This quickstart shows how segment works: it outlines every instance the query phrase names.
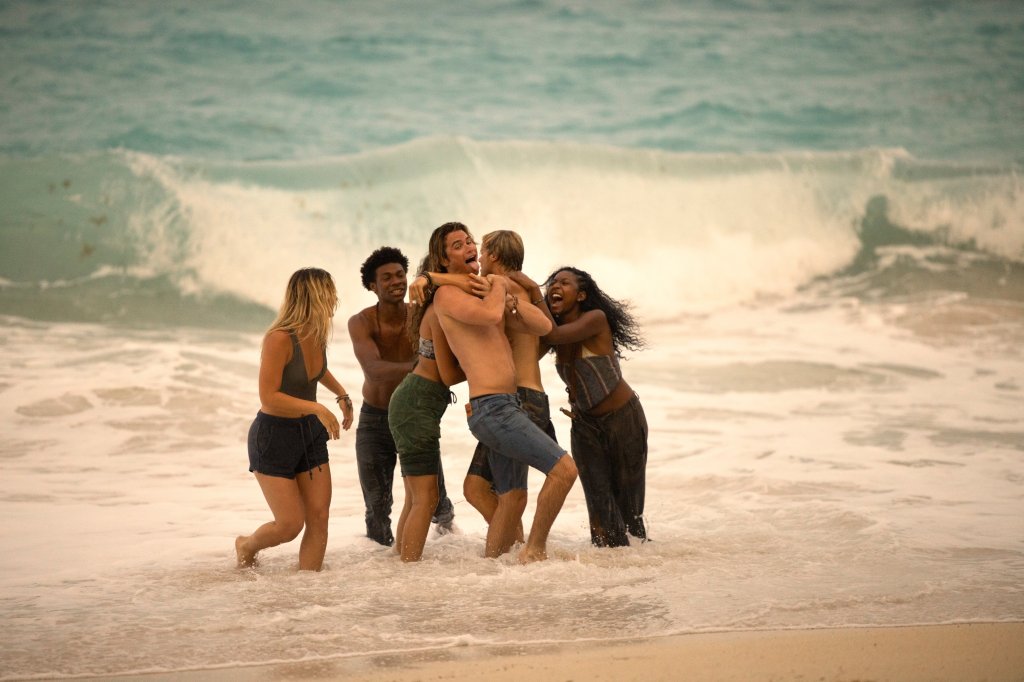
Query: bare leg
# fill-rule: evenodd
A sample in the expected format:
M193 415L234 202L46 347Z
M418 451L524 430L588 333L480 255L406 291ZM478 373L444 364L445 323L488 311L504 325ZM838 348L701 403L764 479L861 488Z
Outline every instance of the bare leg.
M467 474L463 485L464 498L478 511L489 525L498 503L498 497L493 490L491 483L484 478L475 474Z
M547 559L546 542L551 527L577 477L577 469L571 456L565 454L548 474L537 499L537 506L531 531L526 545L519 554L519 563L528 563Z
M402 546L405 528L412 505L412 493L411 484L408 478L403 476L404 499L402 511L395 532L395 541L393 547L396 554L401 555L402 551Z
M479 511L489 526L498 504L498 496L494 491L490 482L486 479L475 474L467 474L464 483L464 497L473 507ZM522 523L521 513L514 532L514 542L521 543L525 542Z
M527 502L527 491L522 489L514 489L497 497L497 503L488 530L485 548L485 556L489 558L495 558L507 552L517 540L517 528L520 539L522 535L522 516L525 510Z
M293 540L302 529L305 521L305 513L298 485L295 480L255 473L256 478L273 515L274 520L261 525L251 536L237 536L235 544L238 567L246 567L254 565L256 561L256 554L263 549Z
M332 495L332 480L329 465L325 464L312 470L312 479L306 472L297 476L298 488L303 501L305 516L305 529L300 546L299 557L299 570L321 571L327 544L329 512Z
M426 475L422 476L406 476L405 481L407 488L407 500L411 498L411 504L407 515L403 508L404 526L401 530L401 557L403 562L411 562L420 560L430 526L432 516L438 501L438 490L437 475Z

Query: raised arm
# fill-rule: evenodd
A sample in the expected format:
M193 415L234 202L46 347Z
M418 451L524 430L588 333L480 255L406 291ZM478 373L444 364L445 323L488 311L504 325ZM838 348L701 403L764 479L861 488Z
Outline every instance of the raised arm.
M548 333L553 326L553 321L534 305L527 300L528 292L516 284L507 284L508 290L506 297L506 325L509 330L528 333L537 336L542 336ZM499 277L489 275L488 277L492 282Z
M511 328L537 336L542 337L550 332L554 326L552 321L536 306L523 300L516 300L508 309L509 315L507 319Z
M471 279L472 275L433 272L418 275L409 286L409 301L415 305L422 305L427 296L427 291L431 286L438 287L446 285L456 286L467 293L474 293L471 286Z
M508 272L508 278L523 288L526 292L530 303L538 308L550 321L553 326L557 324L549 309L548 309L544 295L539 285L524 273L520 271Z
M550 323L549 331L541 333L541 342L538 348L538 358L542 357L548 352L550 345L544 338L557 324L547 305L546 300L540 286L533 280L521 271L512 271L507 275L510 280L522 287L525 291L531 305L535 306L546 318Z
M373 340L371 327L365 316L361 313L353 316L349 319L348 328L353 347L354 353L368 382L374 383L378 382L396 385L411 371L414 365L414 360L398 362L382 359L379 348Z
M481 299L463 292L453 287L442 287L435 293L435 304L440 306L446 315L460 323L477 326L484 326L497 324L503 320L505 308L505 296L508 289L504 279L494 279L492 289Z
M585 341L606 332L610 346L610 329L605 313L599 309L594 309L581 314L579 318L570 322L555 325L548 334L542 337L542 341L550 345L560 345Z

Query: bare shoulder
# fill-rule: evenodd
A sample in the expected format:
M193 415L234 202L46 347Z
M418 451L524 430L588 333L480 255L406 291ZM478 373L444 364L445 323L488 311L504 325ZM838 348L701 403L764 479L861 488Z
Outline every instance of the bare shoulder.
M375 306L369 306L351 316L348 321L349 330L372 327L373 316L376 314L376 310Z
M583 313L579 319L589 325L602 325L605 327L609 327L606 314L602 309L593 309Z
M421 321L419 333L420 336L429 340L432 340L438 336L437 329L440 325L434 305L430 305L425 312Z
M291 334L288 330L280 329L276 329L265 334L264 343L268 345L291 345Z
M278 329L267 333L264 338L263 348L265 353L282 354L290 355L292 348L292 344L290 332L286 330Z
M525 297L528 293L526 289L516 281L508 277L509 287L509 293L515 296L520 297Z
M460 299L469 296L455 286L443 286L438 288L434 295L434 304L442 307L451 305Z

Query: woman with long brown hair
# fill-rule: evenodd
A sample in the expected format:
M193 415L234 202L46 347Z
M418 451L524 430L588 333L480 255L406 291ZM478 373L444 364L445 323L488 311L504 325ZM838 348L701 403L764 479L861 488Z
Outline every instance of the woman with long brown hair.
M416 336L419 357L414 368L394 391L390 400L388 420L397 449L405 493L405 499L395 534L395 547L404 562L420 561L433 513L438 501L438 476L440 469L440 421L452 399L449 386L466 378L459 369L435 314L431 288L420 305L416 305L410 318L410 334ZM428 252L419 269L420 273L447 272L445 248L446 236L456 231L469 231L462 223L450 222L435 229L430 238Z

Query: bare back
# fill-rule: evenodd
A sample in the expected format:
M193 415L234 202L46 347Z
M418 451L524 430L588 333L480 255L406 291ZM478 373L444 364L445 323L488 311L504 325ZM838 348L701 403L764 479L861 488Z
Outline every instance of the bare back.
M420 338L435 344L435 354L439 339L439 334L435 333L438 323L434 307L430 305L425 312L420 324L419 332ZM442 379L436 355L434 359L420 355L416 363L413 373L434 382L445 383Z
M541 373L539 363L540 338L521 329L517 325L509 324L506 316L505 332L510 342L515 370L517 386L529 388L540 392L544 391L541 379ZM529 300L528 292L516 282L509 280L509 292L520 300L522 305Z

